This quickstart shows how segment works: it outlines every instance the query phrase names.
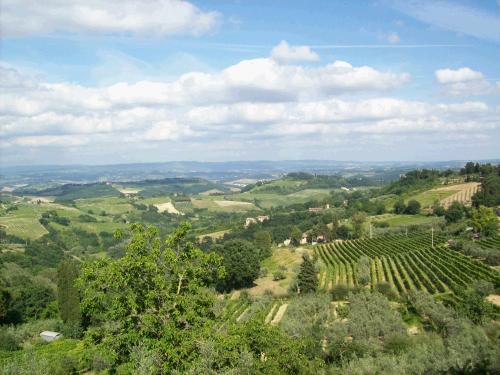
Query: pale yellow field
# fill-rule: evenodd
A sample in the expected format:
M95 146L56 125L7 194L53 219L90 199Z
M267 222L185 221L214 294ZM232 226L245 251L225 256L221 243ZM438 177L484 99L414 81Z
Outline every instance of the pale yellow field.
M158 212L162 213L163 212L167 212L172 214L183 215L183 213L177 210L172 203L173 202L168 202L164 203L156 204L154 206L158 208Z

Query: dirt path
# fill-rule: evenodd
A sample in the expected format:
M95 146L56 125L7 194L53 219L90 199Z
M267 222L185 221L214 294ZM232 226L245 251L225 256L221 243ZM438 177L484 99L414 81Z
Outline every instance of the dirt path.
M238 322L245 316L245 314L249 311L250 307L247 307L236 319L237 323Z
M277 304L274 304L271 309L269 313L267 315L265 319L265 324L269 324L271 320L272 319L277 306Z
M491 294L493 295L489 295L486 299L490 302L498 306L500 306L500 295L499 295Z
M277 325L282 319L287 310L288 304L284 304L282 305L281 305L276 314L271 322L271 325Z

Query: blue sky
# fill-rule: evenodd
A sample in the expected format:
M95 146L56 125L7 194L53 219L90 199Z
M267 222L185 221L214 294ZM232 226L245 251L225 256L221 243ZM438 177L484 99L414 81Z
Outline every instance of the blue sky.
M84 163L93 164L179 160L337 159L342 160L430 160L500 158L500 6L499 1L317 1L204 1L182 2L173 0L69 1L46 0L43 5L25 1L4 0L2 6L0 133L0 160L3 165Z

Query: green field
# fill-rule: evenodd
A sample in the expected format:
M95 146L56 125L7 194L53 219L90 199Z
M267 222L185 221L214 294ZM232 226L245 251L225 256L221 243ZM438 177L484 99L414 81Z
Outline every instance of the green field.
M403 226L416 225L433 224L437 224L443 221L443 218L438 217L434 216L414 215L406 215L386 214L371 217L371 222L381 221L386 222L392 227Z

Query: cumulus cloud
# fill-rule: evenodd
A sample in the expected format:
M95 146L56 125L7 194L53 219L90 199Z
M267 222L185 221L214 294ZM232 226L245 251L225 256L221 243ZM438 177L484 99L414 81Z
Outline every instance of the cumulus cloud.
M89 87L68 83L34 83L26 79L17 79L16 73L6 69L0 69L0 73L7 71L11 77L7 79L5 88L0 95L0 112L23 115L35 115L52 110L62 113L111 110L115 108L122 108L142 106L176 106L199 105L212 103L253 102L285 102L311 98L319 98L335 94L339 95L349 93L392 90L409 80L409 75L405 73L382 72L367 66L355 67L345 62L338 61L324 66L309 68L298 66L281 65L271 59L264 58L242 61L215 74L190 72L171 82L159 81L141 81L134 83L119 83L102 87Z
M271 57L276 61L280 63L285 63L304 61L319 61L319 55L311 50L309 46L293 46L289 45L286 41L282 40L279 44L272 49L271 53Z
M68 83L48 83L24 76L11 67L0 70L0 130L1 146L7 150L12 146L33 150L38 148L67 149L99 147L103 150L128 150L139 145L148 148L168 144L165 150L181 145L191 153L195 144L202 149L213 149L231 144L232 149L252 147L251 143L269 142L269 147L300 141L305 135L320 135L322 140L333 138L336 143L348 143L367 138L436 133L444 135L451 131L482 134L499 127L497 110L480 101L470 101L443 104L397 99L386 96L386 90L397 88L410 78L406 74L380 71L368 66L355 67L346 62L338 61L318 67L309 67L279 64L273 58L243 61L213 74L203 73L188 73L173 81L142 81L134 83L119 83L98 88ZM368 93L376 96L367 98ZM361 98L352 94L361 94Z
M148 35L155 35L159 36L180 34L199 35L213 30L216 25L219 14L212 11L204 12L189 2L177 0L146 0L139 2L132 0L73 0L69 1L51 0L40 1L20 0L2 0L2 36L19 36L49 34L58 32L69 33L96 33Z
M463 82L478 80L480 80L484 78L482 73L471 69L467 67L463 67L455 70L449 68L436 70L435 73L436 78L439 83L444 84Z
M481 72L473 70L467 67L463 67L458 69L448 69L450 68L436 70L435 75L437 82L441 84L445 92L453 96L487 95L498 91L499 83L500 82L492 83L487 80Z
M395 32L392 32L386 35L385 34L385 39L390 43L392 44L399 43L401 39L400 38L399 34Z

